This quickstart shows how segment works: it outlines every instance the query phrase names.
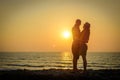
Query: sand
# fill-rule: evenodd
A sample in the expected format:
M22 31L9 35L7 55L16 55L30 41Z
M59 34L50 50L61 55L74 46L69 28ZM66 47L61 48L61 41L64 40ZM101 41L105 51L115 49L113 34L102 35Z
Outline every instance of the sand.
M82 72L84 71L80 70L76 72L71 71L73 70L67 69L49 69L47 70L0 70L0 80L120 80L120 69L111 69L95 70L89 70L85 73Z

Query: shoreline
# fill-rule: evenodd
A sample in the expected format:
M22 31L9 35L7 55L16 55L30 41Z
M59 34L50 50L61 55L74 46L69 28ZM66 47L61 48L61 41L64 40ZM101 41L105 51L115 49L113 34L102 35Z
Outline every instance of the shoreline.
M0 70L0 80L120 80L120 69L108 69L92 70L87 70L87 72L85 73L83 73L83 70L80 70L76 72L74 72L70 69L51 69L35 70L28 70L24 69L26 70Z

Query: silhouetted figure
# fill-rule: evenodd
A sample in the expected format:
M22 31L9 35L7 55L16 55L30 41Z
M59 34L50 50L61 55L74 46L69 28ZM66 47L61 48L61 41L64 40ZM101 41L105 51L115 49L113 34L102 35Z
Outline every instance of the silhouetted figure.
M80 31L79 27L81 24L81 20L77 19L75 24L72 29L73 39L72 47L73 59L73 70L76 71L77 71L77 61L79 58L79 52L80 48L79 50L80 37Z
M84 71L86 71L87 63L86 57L87 49L87 44L85 43L88 43L90 32L90 24L88 22L84 24L83 29L83 30L81 33L79 27L81 23L82 22L78 19L77 19L75 24L73 28L72 27L73 41L72 46L73 60L73 70L75 71L79 70L77 68L77 62L79 58L80 54L82 57L83 61Z
M83 61L84 71L86 71L87 63L86 56L88 47L86 43L88 43L90 34L90 24L87 22L86 22L83 27L83 30L80 34L80 52L79 53L82 57Z

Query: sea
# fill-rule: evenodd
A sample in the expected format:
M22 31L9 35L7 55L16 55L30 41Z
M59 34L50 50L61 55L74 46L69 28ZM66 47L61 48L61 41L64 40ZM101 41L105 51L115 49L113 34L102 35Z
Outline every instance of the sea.
M73 57L71 52L0 52L0 70L13 70L20 69L35 70L52 69L72 69L72 57ZM87 69L99 70L100 69L120 69L120 52L88 52L87 55ZM83 64L82 57L80 57L78 61L78 67L79 69L83 69Z

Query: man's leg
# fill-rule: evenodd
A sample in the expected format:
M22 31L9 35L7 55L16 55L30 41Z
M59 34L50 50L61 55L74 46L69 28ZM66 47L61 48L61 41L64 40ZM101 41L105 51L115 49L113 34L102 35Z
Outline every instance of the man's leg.
M74 57L73 58L73 70L76 71L77 71L77 63L78 59Z
M73 70L76 71L77 71L77 62L79 58L78 51L79 53L78 49L79 51L78 46L78 44L76 44L72 46L73 59Z

